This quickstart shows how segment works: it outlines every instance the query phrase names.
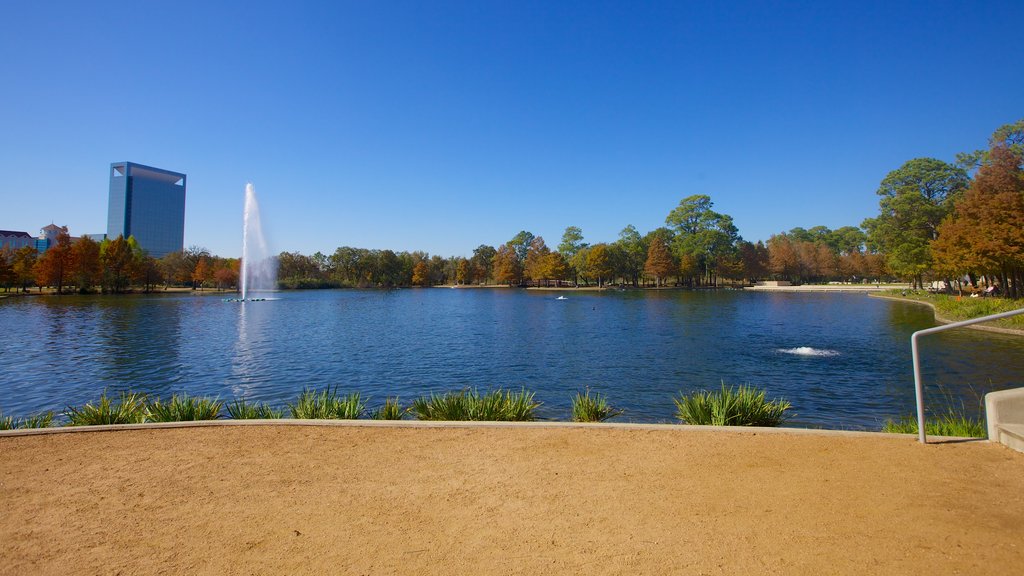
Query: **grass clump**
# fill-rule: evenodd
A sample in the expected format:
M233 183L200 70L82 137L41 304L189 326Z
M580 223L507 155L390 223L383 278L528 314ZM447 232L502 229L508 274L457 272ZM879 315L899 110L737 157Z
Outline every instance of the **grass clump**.
M614 408L609 405L605 397L598 393L591 396L591 392L588 387L583 394L578 392L572 400L572 420L575 422L602 422L619 415L622 414L623 410Z
M88 403L80 407L68 407L65 412L71 426L75 426L142 423L147 418L146 396L142 394L122 392L116 403L104 393L96 403Z
M377 420L400 420L410 410L401 408L398 397L387 397L384 404L376 409L371 415L371 418Z
M0 410L0 430L7 430L37 428L46 428L51 427L54 415L52 411L47 412L23 418L16 419L11 416L4 417Z
M687 424L727 426L759 426L770 427L779 426L786 418L785 412L791 408L791 404L787 401L779 399L770 401L765 400L765 391L743 385L727 388L723 381L720 392L700 391L674 399L677 409L677 418Z
M155 422L174 422L183 421L214 420L219 418L223 402L217 399L189 396L186 392L180 395L174 394L168 402L157 399L147 404L148 420Z
M429 397L421 397L413 401L410 411L420 420L451 421L531 421L536 419L534 412L541 404L534 400L534 393L523 390L516 392L498 389L481 394L475 389L436 395L432 393Z
M984 438L988 436L985 422L979 419L971 418L960 412L950 409L944 414L926 418L926 435L977 438ZM918 434L919 430L916 416L909 415L897 420L888 420L882 427L882 432L904 434Z
M276 409L267 404L256 402L251 403L244 399L237 399L226 405L226 409L231 419L280 419L284 417L284 412L280 409Z
M308 389L304 389L294 404L288 404L292 417L298 419L357 419L364 413L366 405L357 391L345 396L339 395L336 388L329 388L320 391Z

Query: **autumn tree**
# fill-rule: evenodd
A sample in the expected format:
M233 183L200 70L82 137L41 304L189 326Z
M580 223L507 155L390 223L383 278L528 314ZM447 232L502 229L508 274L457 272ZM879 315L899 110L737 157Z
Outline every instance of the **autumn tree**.
M1000 142L990 152L987 163L981 166L971 187L950 216L940 225L938 238L933 245L937 267L952 276L972 271L999 278L1005 294L1014 298L1024 294L1021 287L1024 282L1024 172L1021 167L1022 156Z
M611 280L614 270L611 252L609 245L601 243L591 246L587 253L586 262L586 271L589 276L596 279L599 287L603 286L605 280Z
M69 235L65 232L60 232L57 237L55 243L46 250L36 261L34 272L38 286L55 286L58 294L62 293L65 283L71 278L73 258L71 240Z
M969 178L966 170L932 158L919 158L907 162L900 168L889 173L881 183L878 190L880 213L878 217L865 220L861 227L867 230L869 241L886 255L888 267L898 275L912 279L916 287L923 286L923 276L932 266L930 243L938 237L938 227L968 186Z
M649 244L646 261L644 267L644 273L655 278L655 287L665 285L665 280L675 272L677 267L670 250L667 241L659 237L655 237Z
M83 293L90 291L93 287L102 284L102 271L100 259L100 244L88 237L82 236L71 246L72 264L72 278L79 291Z
M113 240L104 240L100 245L100 258L103 271L103 286L104 292L125 292L129 287L132 279L136 272L136 264L135 255L128 241L120 235Z
M197 286L201 290L204 284L208 281L212 279L213 274L213 270L206 255L201 255L197 261L196 265L192 273L191 279L192 277L193 286Z
M10 288L15 283L15 276L13 268L13 252L6 247L0 248L0 285L3 285L4 289L9 292Z
M532 240L524 262L524 277L538 283L542 281L550 278L548 267L551 250L547 247L543 237L537 236Z
M501 283L506 283L511 285L520 283L522 274L520 261L516 253L515 249L507 244L502 244L496 252L492 260L492 268L495 281Z
M770 258L768 250L764 243L759 240L756 244L746 241L741 241L738 246L740 268L742 272L742 276L752 282L755 282L764 278L769 274L769 266Z
M412 280L413 285L418 286L430 286L430 268L426 261L420 260L414 266Z
M20 287L22 291L27 291L30 286L34 284L35 278L34 270L37 259L37 250L32 246L23 246L14 252L11 264L15 283Z

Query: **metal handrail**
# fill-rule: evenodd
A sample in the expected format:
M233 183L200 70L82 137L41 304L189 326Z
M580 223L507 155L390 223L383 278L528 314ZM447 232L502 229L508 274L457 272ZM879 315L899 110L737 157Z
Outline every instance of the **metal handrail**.
M986 322L993 320L1024 314L1024 308L1018 310L990 315L965 321L956 322L914 332L911 337L912 356L914 373L919 434L919 442L927 443L925 427L924 391L921 376L918 348L918 338L922 336L953 329Z

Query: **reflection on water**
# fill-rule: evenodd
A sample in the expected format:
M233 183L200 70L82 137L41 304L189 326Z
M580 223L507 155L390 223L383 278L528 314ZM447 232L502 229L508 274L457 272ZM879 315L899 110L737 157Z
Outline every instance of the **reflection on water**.
M514 290L424 290L287 292L274 302L224 302L220 297L187 294L117 297L12 298L0 301L0 324L17 336L0 342L0 410L19 415L91 401L104 391L134 390L162 396L180 391L229 399L240 396L281 406L305 387L336 386L371 396L371 405L395 393L407 401L420 394L472 387L524 387L536 391L543 418L566 418L573 393L588 386L627 410L621 420L652 422L673 420L673 395L727 383L756 385L793 402L796 425L876 429L886 418L911 413L914 405L909 342L912 331L933 325L930 309L857 295L720 292L655 292L575 293L558 302L555 294ZM1024 339L969 331L956 331L927 338L922 349L930 403L938 407L949 400L971 406L986 391L1020 385Z

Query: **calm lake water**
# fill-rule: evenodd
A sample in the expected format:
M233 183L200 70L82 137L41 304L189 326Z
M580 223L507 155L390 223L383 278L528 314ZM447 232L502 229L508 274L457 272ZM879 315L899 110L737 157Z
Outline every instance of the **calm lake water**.
M798 294L731 291L567 293L567 300L557 300L558 293L500 289L411 289L390 291L308 291L275 293L277 300L239 304L222 301L223 296L185 294L114 297L33 297L0 299L0 411L18 416L94 401L104 391L134 390L164 397L180 391L229 399L243 397L284 406L305 387L333 386L370 396L371 407L393 394L407 401L422 394L476 387L528 388L542 403L541 418L568 419L571 395L585 387L605 394L612 404L627 410L617 421L672 422L674 394L727 384L753 384L793 403L792 425L875 430L888 418L914 412L909 336L913 331L935 325L928 308L850 294ZM925 338L922 354L932 407L951 399L975 410L983 393L1024 383L1024 339L965 330Z

